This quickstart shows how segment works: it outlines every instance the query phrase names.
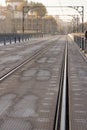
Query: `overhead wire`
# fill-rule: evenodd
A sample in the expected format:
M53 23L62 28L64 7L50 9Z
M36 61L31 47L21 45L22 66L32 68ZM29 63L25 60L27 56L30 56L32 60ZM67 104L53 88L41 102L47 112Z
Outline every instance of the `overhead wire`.
M59 5L61 8L61 9L62 14L65 18L64 13L61 2L62 1L58 0L59 1Z

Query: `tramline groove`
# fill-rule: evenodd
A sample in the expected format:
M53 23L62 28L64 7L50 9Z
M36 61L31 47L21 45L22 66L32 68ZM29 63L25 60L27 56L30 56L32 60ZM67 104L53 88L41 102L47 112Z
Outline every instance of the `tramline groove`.
M50 47L54 45L48 45L48 46L38 51L30 57L17 66L2 76L0 78L0 82L2 82L2 81L13 73L24 65L26 64L35 58L39 55L43 54L44 52L45 54L45 50L46 52L49 48Z

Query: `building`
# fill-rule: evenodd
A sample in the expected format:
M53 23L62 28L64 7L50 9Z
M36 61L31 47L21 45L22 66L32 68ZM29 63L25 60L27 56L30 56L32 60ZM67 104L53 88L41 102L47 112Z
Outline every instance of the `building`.
M7 6L10 5L15 11L17 7L17 6L22 3L26 1L24 0L6 0L6 4Z
M28 2L25 0L6 0L6 6L7 6L9 10L13 11L13 16L15 19L20 17L21 19L22 17L22 7ZM21 10L18 10L18 7L21 7Z
M5 6L0 6L0 20L4 20L6 17L7 7Z
M24 5L24 3L25 5L27 1L25 0L6 0L6 7L0 7L0 19L3 19L1 20L0 21L0 33L15 33L13 32L17 33L15 32L22 33L23 31L23 14L22 9ZM49 18L49 16L41 17L36 14L36 12L28 12L24 17L24 32L27 33L33 33L37 32L46 33L54 33L57 29L57 22L56 24L55 20Z

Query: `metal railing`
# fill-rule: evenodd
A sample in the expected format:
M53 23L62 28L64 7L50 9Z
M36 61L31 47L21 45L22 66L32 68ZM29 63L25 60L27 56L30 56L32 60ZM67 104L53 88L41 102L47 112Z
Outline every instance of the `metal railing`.
M87 38L86 38L83 36L84 37L76 35L74 37L74 42L76 42L79 47L86 53L87 53Z
M0 44L6 45L7 43L12 44L13 43L22 42L28 40L32 38L41 37L43 37L43 34L41 33L33 33L29 34L0 34Z

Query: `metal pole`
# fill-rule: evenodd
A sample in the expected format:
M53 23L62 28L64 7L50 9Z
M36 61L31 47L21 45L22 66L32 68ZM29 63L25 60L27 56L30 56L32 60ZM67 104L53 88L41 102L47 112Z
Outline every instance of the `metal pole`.
M37 15L37 34L38 32L38 13Z
M84 7L82 5L82 32L84 32Z
M78 14L77 16L77 33L78 31Z
M22 12L23 10L22 15L23 15L22 18L22 31L24 35L24 6L23 8Z

